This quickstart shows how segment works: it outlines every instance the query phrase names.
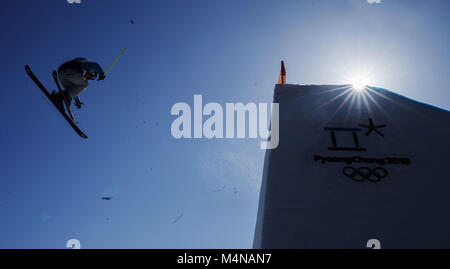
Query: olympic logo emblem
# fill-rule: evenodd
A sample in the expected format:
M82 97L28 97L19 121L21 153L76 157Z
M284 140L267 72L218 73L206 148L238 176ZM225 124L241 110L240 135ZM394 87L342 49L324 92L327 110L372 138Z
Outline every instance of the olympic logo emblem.
M348 166L343 168L343 174L357 182L363 182L366 180L373 183L379 182L382 179L387 177L388 173L385 169L381 167L377 167L373 169L366 167L355 168L353 167Z

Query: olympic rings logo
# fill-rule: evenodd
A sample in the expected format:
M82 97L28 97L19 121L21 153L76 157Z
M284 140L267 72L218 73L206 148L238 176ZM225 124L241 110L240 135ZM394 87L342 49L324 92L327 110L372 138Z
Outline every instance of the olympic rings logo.
M344 175L351 178L352 179L357 182L363 182L366 180L373 183L379 182L382 179L387 177L388 173L385 169L381 167L377 167L373 169L373 170L367 167L353 168L355 167L346 166L348 167L344 167L342 171Z

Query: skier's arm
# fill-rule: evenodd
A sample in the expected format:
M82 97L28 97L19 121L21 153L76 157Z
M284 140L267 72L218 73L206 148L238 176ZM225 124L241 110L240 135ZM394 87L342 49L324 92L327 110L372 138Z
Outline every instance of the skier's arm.
M101 80L105 78L104 72L100 65L98 63L94 62L88 62L87 64L87 68L88 72L93 73L97 73L99 76L99 80Z

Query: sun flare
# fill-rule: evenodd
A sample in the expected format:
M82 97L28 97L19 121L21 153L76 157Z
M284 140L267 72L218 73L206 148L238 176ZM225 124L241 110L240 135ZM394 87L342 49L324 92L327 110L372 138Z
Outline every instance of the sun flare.
M372 80L370 76L366 74L355 74L349 78L349 82L351 83L353 89L357 91L361 91L365 89L366 87L367 86L371 84Z
M355 78L357 79L352 80L352 88L358 91L360 91L364 89L367 84L364 79L359 78Z

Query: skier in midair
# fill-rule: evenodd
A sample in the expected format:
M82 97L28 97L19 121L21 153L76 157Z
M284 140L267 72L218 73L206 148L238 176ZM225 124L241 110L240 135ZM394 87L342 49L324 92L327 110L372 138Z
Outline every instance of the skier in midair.
M73 99L77 108L80 109L83 104L79 98L78 95L86 89L88 85L88 80L95 80L98 75L98 80L102 80L105 79L105 74L101 67L98 63L89 61L85 58L79 57L67 62L66 62L59 66L58 71L59 80L64 88L64 95L70 105ZM51 96L63 109L63 98L60 92L52 92Z

